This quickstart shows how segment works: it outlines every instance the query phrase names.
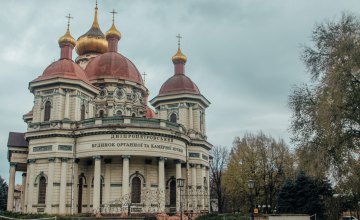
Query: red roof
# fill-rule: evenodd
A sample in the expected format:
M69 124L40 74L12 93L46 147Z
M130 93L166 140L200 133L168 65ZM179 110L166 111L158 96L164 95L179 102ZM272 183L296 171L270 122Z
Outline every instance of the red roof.
M146 118L155 118L155 116L156 118L155 113L150 107L146 106Z
M142 78L138 70L134 64L130 60L124 56L118 53L114 52L108 52L98 56L91 61L90 61L85 70L89 80L102 79L108 78L109 79L118 79L131 81L139 84L143 84Z
M200 94L200 92L196 84L188 77L184 74L176 74L171 77L164 83L160 89L159 94L159 96L169 95L173 94L186 93Z
M10 147L28 147L29 143L25 140L25 133L13 132L9 132L9 134L7 146Z
M84 71L80 66L71 60L69 59L61 59L51 64L44 70L43 74L36 79L31 82L35 82L40 81L56 78L78 79L90 84L89 80L88 80Z

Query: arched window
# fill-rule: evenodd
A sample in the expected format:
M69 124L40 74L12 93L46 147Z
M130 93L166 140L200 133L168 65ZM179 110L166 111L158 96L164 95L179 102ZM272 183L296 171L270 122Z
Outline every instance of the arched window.
M119 109L116 113L117 116L121 116L122 114L122 113Z
M50 120L51 108L51 103L50 101L46 101L45 105L44 114L44 121L48 121Z
M173 179L170 183L170 206L176 206L176 181L174 180Z
M177 123L177 117L175 113L172 113L170 116L170 121L174 123Z
M133 112L132 117L136 117L135 112L134 114Z
M141 203L141 181L139 177L135 177L132 179L131 196L131 203Z
M85 104L81 105L81 120L84 120L85 118L85 105L83 105Z
M38 197L38 204L45 204L46 192L46 178L43 176L41 176L39 180Z
M100 118L104 117L104 112L105 111L101 110L99 112L99 117L102 117Z

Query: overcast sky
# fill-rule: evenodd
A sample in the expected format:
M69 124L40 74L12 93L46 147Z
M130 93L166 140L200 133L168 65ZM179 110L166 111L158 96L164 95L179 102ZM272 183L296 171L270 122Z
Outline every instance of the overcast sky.
M111 16L109 12L114 8L118 13L116 17L116 26L122 33L122 38L119 44L119 52L132 60L139 70L147 73L146 84L151 93L150 99L156 96L161 86L173 73L173 65L171 59L177 48L176 34L182 34L182 51L188 58L186 65L186 73L198 86L202 94L212 103L206 113L208 139L213 144L231 147L234 137L243 135L246 131L255 132L260 130L277 138L283 138L291 147L288 130L291 116L287 103L289 93L293 85L306 82L309 76L299 58L302 44L310 44L311 32L315 24L325 20L339 18L344 11L358 14L360 7L360 0L260 0L184 0L180 1L160 0L99 0L99 23L104 33L111 27ZM40 75L51 62L59 58L58 38L65 33L67 21L65 17L69 12L74 18L71 22L71 33L76 39L90 28L94 12L95 0L67 0L58 1L38 0L34 1L24 0L9 1L1 0L0 26L1 28L0 41L1 48L0 53L0 99L2 103L0 110L0 175L8 179L7 140L9 131L25 132L27 128L21 116L31 110L33 103L33 96L28 89L28 83Z

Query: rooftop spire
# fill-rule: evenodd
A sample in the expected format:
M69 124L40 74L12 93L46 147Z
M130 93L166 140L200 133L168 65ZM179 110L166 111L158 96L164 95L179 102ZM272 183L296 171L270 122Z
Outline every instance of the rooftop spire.
M92 27L96 27L99 28L98 19L98 1L96 0L96 2L95 13L93 22Z
M114 14L113 15L112 22L113 20L111 28L106 32L106 38L108 42L108 51L113 52L117 52L118 44L118 42L121 38L121 33L116 29L115 22L115 14L117 14L117 13L114 8L110 13Z
M172 58L172 60L174 64L178 63L182 63L185 64L187 60L187 58L182 52L180 47L181 39L182 38L183 38L179 33L176 37L178 38L178 48L177 52Z
M76 44L76 43L75 39L71 36L70 31L70 19L73 19L69 13L69 15L65 17L68 19L67 26L67 30L65 34L61 37L59 38L58 42L61 49L61 55L60 59L72 59L72 50Z

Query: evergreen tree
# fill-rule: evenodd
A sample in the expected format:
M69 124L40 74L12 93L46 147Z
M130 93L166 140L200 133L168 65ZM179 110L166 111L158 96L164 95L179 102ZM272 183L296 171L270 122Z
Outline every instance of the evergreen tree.
M280 213L295 213L296 207L295 191L295 187L293 183L290 179L287 179L284 184L280 191L278 196L277 207L277 211Z
M316 213L321 219L323 218L325 209L325 203L324 205L325 198L332 196L332 190L330 185L327 181L319 180L314 179L308 176L304 172L300 172L295 181L287 180L281 190L279 194L278 201L278 213L310 214L311 215Z
M7 206L7 191L8 187L4 179L0 176L0 210L6 210Z

